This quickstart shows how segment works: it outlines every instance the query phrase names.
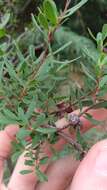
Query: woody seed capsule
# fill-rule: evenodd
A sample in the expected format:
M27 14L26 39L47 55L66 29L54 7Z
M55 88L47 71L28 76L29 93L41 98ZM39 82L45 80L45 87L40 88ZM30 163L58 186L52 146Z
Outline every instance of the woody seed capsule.
M75 126L80 125L81 125L81 122L79 117L77 117L79 116L73 113L69 113L71 114L68 114L68 119L69 123L75 127Z

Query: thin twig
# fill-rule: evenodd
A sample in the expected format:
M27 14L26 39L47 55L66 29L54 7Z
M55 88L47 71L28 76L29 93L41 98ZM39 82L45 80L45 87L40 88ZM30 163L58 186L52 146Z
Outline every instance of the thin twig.
M58 134L60 136L64 139L70 144L73 146L75 146L73 147L81 153L81 154L85 154L86 153L83 149L81 145L71 138L72 137L68 135L62 131L60 131L56 126L57 131L56 131ZM51 128L55 128L56 124L55 126L48 125L48 129L50 127ZM70 126L70 123L67 123L69 124L64 127L66 127ZM47 126L46 125L46 127L47 127Z
M102 103L103 103L107 102L107 101L103 100L105 101L97 102L99 103L94 103L94 104L87 108L82 112L79 112L81 113L77 116L79 117L83 116L83 115L89 111L89 110L94 109L94 108Z
M67 0L65 6L63 13L65 14L71 2L71 0Z
M70 144L75 147L73 148L77 148L75 149L77 150L81 153L85 153L84 154L86 153L81 146L81 145L71 138L72 137L68 135L63 132L58 132L59 135L63 138Z

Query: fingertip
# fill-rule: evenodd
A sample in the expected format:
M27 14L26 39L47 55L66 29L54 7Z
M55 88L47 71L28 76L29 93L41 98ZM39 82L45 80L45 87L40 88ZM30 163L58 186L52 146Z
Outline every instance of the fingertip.
M9 124L11 125L7 125L5 129L6 134L12 139L14 139L19 130L19 125L15 124Z
M5 159L9 156L11 152L12 146L11 142L15 140L16 133L17 133L19 129L18 125L8 125L5 129L4 131L0 131L0 157L4 159Z
M100 187L100 186L105 188L102 189L106 190L107 188L107 153L107 140L103 140L97 143L91 148L86 156L80 164L80 165L77 170L74 177L73 182L70 189L75 190L79 188L78 184L79 184L81 185L81 189L83 190L87 189L88 190L92 189L93 190L99 189ZM82 180L85 179L84 183L82 183Z

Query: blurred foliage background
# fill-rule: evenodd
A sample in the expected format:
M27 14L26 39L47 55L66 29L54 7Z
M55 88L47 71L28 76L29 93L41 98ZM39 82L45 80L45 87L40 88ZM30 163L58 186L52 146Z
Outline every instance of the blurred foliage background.
M71 40L73 41L73 45L71 49L65 52L64 51L65 57L74 58L80 55L81 55L81 51L84 54L84 47L88 46L88 55L92 54L94 61L97 55L96 50L91 37L89 34L88 29L89 28L95 36L100 30L101 32L102 26L106 23L107 17L107 1L105 0L89 0L87 4L80 9L70 18L62 25L69 27L68 31L64 29L64 33L66 33L65 37L64 37L62 29L61 32L62 30L61 36L57 36L57 42L59 43L55 43L56 47L59 44L63 43L63 38L64 42L68 42L67 37ZM2 17L5 13L10 13L10 18L9 23L6 27L8 35L9 33L12 37L18 37L20 38L19 43L24 52L29 46L31 44L37 45L38 43L39 45L42 40L40 36L40 35L33 31L34 32L31 31L32 25L31 18L31 14L37 15L38 13L38 8L41 4L43 0L0 0L0 16ZM63 10L66 0L55 0L56 3L59 10ZM72 0L70 5L71 7L75 5L80 1L78 0ZM93 62L93 60L84 55L84 58L83 62L86 61Z
M103 24L106 22L107 18L107 1L105 0L89 0L87 4L76 13L72 18L68 20L67 24L72 30L77 32L80 34L88 35L87 32L87 27L89 27L95 34L99 31L101 30ZM31 18L31 13L37 14L38 10L37 6L38 7L41 4L42 0L0 0L0 15L5 14L3 13L10 12L11 14L11 22L9 26L8 25L9 31L13 32L13 31L18 33L23 31L26 25L30 24ZM55 0L56 3L60 10L61 9L63 8L66 1L64 0ZM78 3L80 1L78 0L72 0L71 2L71 6L72 6Z

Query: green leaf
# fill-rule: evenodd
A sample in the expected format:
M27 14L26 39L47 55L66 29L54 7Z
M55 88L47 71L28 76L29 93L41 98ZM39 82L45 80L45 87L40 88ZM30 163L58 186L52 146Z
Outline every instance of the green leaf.
M100 90L97 95L97 97L101 97L107 94L107 88L104 88L100 89Z
M32 21L35 27L39 32L43 34L44 37L44 34L36 20L35 16L32 14L31 15Z
M76 98L78 101L78 103L80 111L81 111L83 107L81 99L80 91L77 89L75 93L76 97Z
M63 18L66 18L72 15L86 3L89 1L87 0L81 0L78 4L71 8L67 10L67 11L65 15L66 16L61 17Z
M47 17L47 19L52 23L50 24L57 25L58 21L58 13L56 5L53 0L45 0L43 4L44 12Z
M52 68L51 64L52 60L52 57L48 57L45 61L44 64L42 64L38 71L37 76L39 81L42 81L46 79L47 77L47 76Z
M40 170L38 166L36 168L36 173L38 177L38 180L39 178L40 182L44 182L48 181L48 179L46 175L41 171Z
M20 171L20 174L25 175L25 174L29 174L33 172L32 170L24 170Z
M1 19L0 29L4 28L7 24L9 21L10 17L10 13L6 13Z
M32 115L34 111L34 110L36 107L36 102L34 98L33 99L30 104L26 113L26 118L29 119Z
M2 125L15 124L19 124L17 121L6 117L6 116L0 113L0 124Z
M14 113L9 110L5 108L3 111L3 113L7 118L17 121L18 118L17 117Z
M6 34L6 33L5 29L0 29L0 38L4 37Z
M88 28L88 31L93 40L97 41L96 40L96 39L90 28Z
M40 160L40 164L43 165L47 163L49 159L50 158L46 156L46 157L41 158Z
M17 68L17 71L20 71L26 60L25 59L19 47L17 42L15 41L14 40L14 44L16 48L18 57L20 61Z
M41 11L38 16L38 19L40 24L44 29L48 30L49 26L48 28L48 22L46 17L45 14L44 15Z
M107 65L107 55L104 55L104 53L101 57L101 60L100 58L98 64L101 68L101 66L106 65Z
M1 62L0 65L0 84L2 82L3 78L3 72L4 66L4 62Z
M57 50L53 52L53 55L55 55L59 53L65 49L65 48L69 47L72 43L72 41L70 41L66 43ZM50 54L49 53L49 55L50 55Z
M16 150L16 151L12 156L12 161L16 163L17 160L22 153L21 151Z
M57 131L56 128L44 128L40 127L36 129L36 131L44 134L55 133Z
M62 61L53 60L53 62L61 64L58 68L56 72L58 72L73 62L74 62L81 58L82 57L77 57L79 58L76 58L72 60L66 60L62 62Z
M25 165L32 166L34 166L34 161L32 160L25 160Z
M44 113L42 113L36 117L36 123L34 126L35 128L35 125L38 126L39 126L45 123L46 119L46 117Z
M24 125L27 125L28 124L28 120L22 108L20 107L18 107L18 120L23 122Z
M107 35L107 24L104 24L104 25L102 29L103 41L106 39Z
M0 51L0 57L2 57L5 53L1 48Z
M37 59L36 55L35 54L35 46L34 45L30 45L29 48L29 53L32 60L35 61L35 59Z
M94 78L92 74L91 76L91 74L88 70L86 66L84 64L80 63L82 67L82 69L84 73L85 75L86 73L86 77L87 76L95 82L96 82L95 78Z
M102 77L102 80L101 78L99 85L101 89L106 83L107 85L107 75L106 75Z
M103 37L101 32L100 31L97 35L96 39L97 41L97 47L100 52L102 51L103 47Z
M21 140L22 139L23 139L31 134L31 131L27 130L23 128L21 128L17 134L17 136L16 134L17 138Z
M42 134L40 135L35 135L32 140L32 147L35 147L37 145L39 145L37 144L41 142Z
M14 67L13 66L11 62L10 63L6 57L5 56L4 61L6 66L9 74L11 78L16 79L20 84L20 85L24 87L24 85L22 81L18 76L16 72Z
M107 101L105 100L104 102L100 102L94 106L95 109L104 108L106 108L107 110Z

